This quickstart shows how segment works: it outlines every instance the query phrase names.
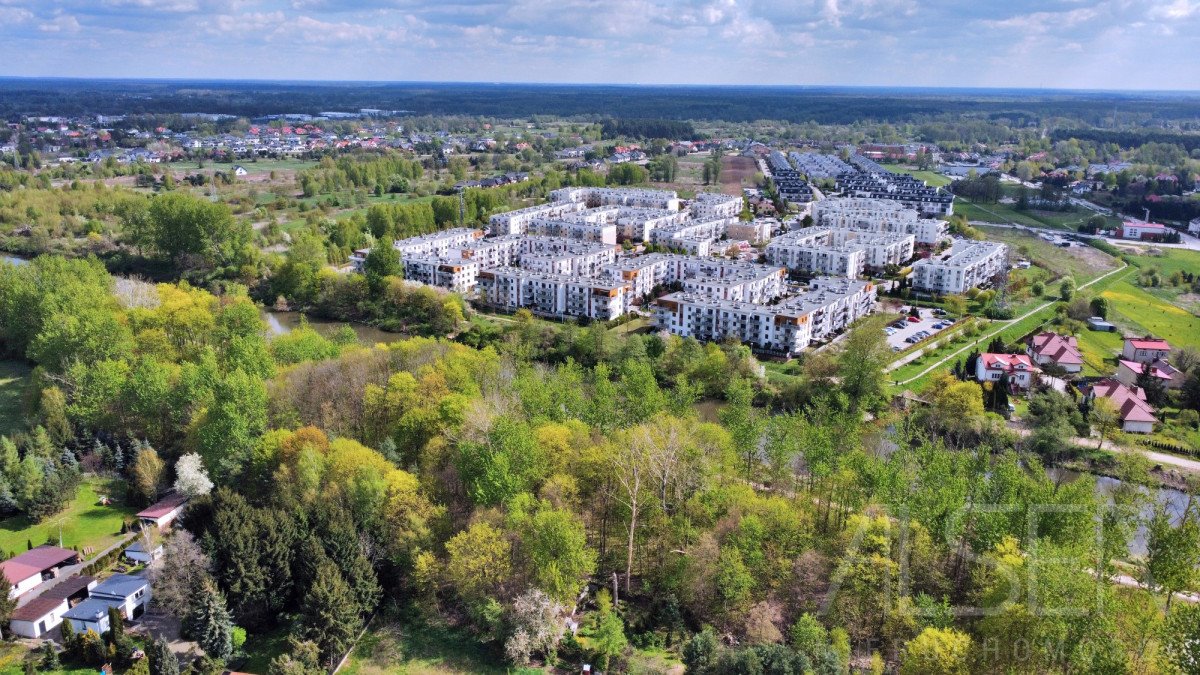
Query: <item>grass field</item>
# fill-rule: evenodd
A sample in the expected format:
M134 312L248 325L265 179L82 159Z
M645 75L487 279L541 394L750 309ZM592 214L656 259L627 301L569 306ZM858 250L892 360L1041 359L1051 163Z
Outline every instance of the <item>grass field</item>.
M981 226L980 229L988 240L1002 242L1008 244L1018 253L1029 258L1036 265L1050 272L1055 279L1067 274L1073 277L1077 284L1085 283L1119 266L1118 261L1104 252L1089 246L1074 246L1067 248L1060 247L1044 240L1031 233L1019 230Z
M1111 312L1143 328L1145 332L1166 339L1174 345L1200 348L1200 319L1183 309L1138 287L1126 279L1114 284L1101 294L1109 300Z
M20 430L23 426L22 401L24 390L31 368L23 362L12 360L1 360L0 365L0 435L8 435Z
M79 486L76 496L65 510L39 523L33 523L27 516L16 516L0 520L0 550L7 554L19 553L27 549L27 542L32 542L35 546L52 540L57 543L61 526L62 544L66 547L93 547L98 551L118 540L122 523L132 520L138 508L124 505L124 482L117 480L94 477L86 480ZM103 506L98 503L99 495L106 495L115 500L115 505Z
M1017 224L1033 227L1057 229L1067 231L1075 231L1093 214L1080 210L1065 212L1028 210L1019 212L1010 204L976 204L962 198L957 198L954 205L955 213L965 216L968 220L1006 224Z
M414 612L407 612L402 620L385 620L379 616L354 649L346 665L340 672L349 675L382 675L386 673L403 673L417 675L440 673L493 673L497 675L516 672L503 664L503 658L486 650L476 638L460 630L431 625L416 617Z
M270 663L273 659L289 650L289 643L290 627L285 625L266 633L252 634L248 635L246 643L243 648L246 654L246 659L237 666L240 671L251 673L268 673Z
M932 171L923 171L919 170L914 167L896 164L880 164L883 168L894 173L911 175L918 179L926 182L926 184L932 187L942 187L950 184L952 181L949 177Z

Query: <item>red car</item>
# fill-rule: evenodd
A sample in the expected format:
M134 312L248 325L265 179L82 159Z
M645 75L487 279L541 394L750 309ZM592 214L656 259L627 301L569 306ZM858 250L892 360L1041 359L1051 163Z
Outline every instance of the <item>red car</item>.
M908 318L907 316L907 321L911 323L918 323L922 320L920 318L916 317L909 316Z

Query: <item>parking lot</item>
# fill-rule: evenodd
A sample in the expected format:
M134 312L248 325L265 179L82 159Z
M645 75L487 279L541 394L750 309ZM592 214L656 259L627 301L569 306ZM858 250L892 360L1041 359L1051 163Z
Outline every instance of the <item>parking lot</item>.
M890 325L885 329L889 346L895 351L901 351L913 345L935 338L939 332L952 325L953 320L935 315L934 310L928 309L919 309L920 318L916 321L909 320L916 317L906 316ZM904 323L900 328L900 321Z

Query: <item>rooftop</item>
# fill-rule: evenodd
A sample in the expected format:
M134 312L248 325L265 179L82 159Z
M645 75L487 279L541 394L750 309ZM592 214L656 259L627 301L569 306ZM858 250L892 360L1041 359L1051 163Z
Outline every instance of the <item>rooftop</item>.
M24 580L76 558L78 554L74 551L49 545L42 545L0 563L0 568L10 583L15 585Z

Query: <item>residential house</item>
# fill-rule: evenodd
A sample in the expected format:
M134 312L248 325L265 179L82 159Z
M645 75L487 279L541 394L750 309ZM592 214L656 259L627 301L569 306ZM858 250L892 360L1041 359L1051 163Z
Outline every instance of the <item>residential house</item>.
M1041 366L1054 365L1068 373L1078 373L1082 370L1083 360L1075 336L1064 336L1048 332L1034 335L1027 349L1027 353L1034 362Z
M54 587L15 610L11 616L10 630L13 634L32 639L41 638L59 626L65 614L73 607L86 599L91 588L96 585L95 578L87 576L73 576Z
M986 353L979 356L976 362L976 380L980 382L998 382L1007 374L1010 388L1014 390L1027 390L1032 386L1035 373L1040 372L1028 355L1000 354Z
M137 541L124 550L125 557L133 561L149 564L155 560L162 557L164 550L162 543L155 543L148 549L146 545L141 541Z
M80 558L75 551L48 545L42 545L0 563L0 568L11 585L10 597L18 597L38 586L43 581L56 577L61 567L77 563Z
M1157 360L1147 363L1142 363L1119 358L1117 372L1115 377L1120 382L1131 387L1135 386L1139 376L1143 374L1145 368L1149 368L1152 376L1159 380L1165 389L1177 389L1182 387L1186 376L1183 372L1173 366L1165 360Z
M1166 360L1170 354L1171 348L1168 341L1147 336L1142 338L1125 338L1122 353L1123 359L1140 363L1150 363L1161 360Z
M109 608L117 608L125 620L134 620L143 615L151 596L149 581L144 577L121 574L116 574L91 588L89 597L63 614L63 618L70 621L74 629L80 633L90 630L102 635L111 628L109 620Z
M136 514L141 523L146 526L154 525L160 529L169 528L174 521L181 515L188 501L188 497L180 493L172 492L156 503Z
M1139 388L1131 387L1111 379L1105 379L1093 385L1089 394L1092 399L1106 398L1111 401L1117 411L1124 431L1131 433L1152 433L1157 420L1154 414L1154 409L1146 402L1144 391Z

